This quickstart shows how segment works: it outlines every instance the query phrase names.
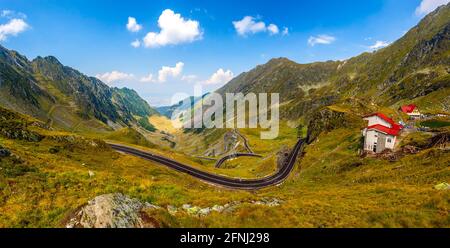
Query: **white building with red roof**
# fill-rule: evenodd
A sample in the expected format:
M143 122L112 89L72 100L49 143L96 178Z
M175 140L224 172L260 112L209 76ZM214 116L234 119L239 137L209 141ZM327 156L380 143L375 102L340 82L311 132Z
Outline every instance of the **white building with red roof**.
M364 151L379 153L387 149L393 150L395 146L395 143L400 132L403 127L400 125L395 123L392 119L381 113L375 113L364 117L364 120L368 120L368 126L363 130L364 142Z
M422 118L422 114L420 112L418 108L415 104L411 104L407 105L404 105L399 108L399 110L406 114L412 119L418 119Z

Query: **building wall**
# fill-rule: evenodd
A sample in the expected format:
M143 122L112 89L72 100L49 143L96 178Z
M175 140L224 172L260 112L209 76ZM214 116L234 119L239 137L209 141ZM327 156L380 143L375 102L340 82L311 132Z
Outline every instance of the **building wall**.
M386 148L391 149L393 150L395 146L396 138L395 136L390 135L386 135L386 139L385 146Z
M364 150L373 152L375 147L377 153L381 152L386 149L394 149L396 140L396 136L389 135L373 130L365 130L363 133L365 137L364 144Z
M421 116L422 116L420 112L416 109L416 111L415 109L412 113L408 113L407 115L412 118L421 118Z
M378 124L391 128L392 128L391 124L381 118L377 116L373 116L369 117L363 119L368 120L368 126L370 126Z
M365 133L365 139L364 146L364 150L369 151L373 151L375 143L376 143L378 139L377 134L377 132L373 130L367 130Z

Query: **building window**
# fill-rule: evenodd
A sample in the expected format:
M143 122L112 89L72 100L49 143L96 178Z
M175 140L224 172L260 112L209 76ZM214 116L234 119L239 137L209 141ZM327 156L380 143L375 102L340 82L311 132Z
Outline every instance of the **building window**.
M388 143L391 143L392 141L391 137L390 139L389 137L387 140Z

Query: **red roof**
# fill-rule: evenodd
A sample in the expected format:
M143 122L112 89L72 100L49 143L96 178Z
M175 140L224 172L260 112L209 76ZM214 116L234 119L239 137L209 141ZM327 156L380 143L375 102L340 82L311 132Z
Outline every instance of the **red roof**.
M366 129L371 130L376 130L393 136L397 136L399 134L400 128L399 129L393 128L389 128L385 126L378 124L370 126ZM397 126L399 126L398 124Z
M401 108L400 108L402 112L407 113L411 113L415 110L417 106L414 104L411 104L407 105L401 106Z
M396 130L400 130L404 128L402 125L397 124L393 124L392 129Z
M382 113L378 113L380 112L372 114L371 114L367 116L364 117L368 117L377 116L380 118L384 120L390 124L394 127L396 125L397 125L393 120Z

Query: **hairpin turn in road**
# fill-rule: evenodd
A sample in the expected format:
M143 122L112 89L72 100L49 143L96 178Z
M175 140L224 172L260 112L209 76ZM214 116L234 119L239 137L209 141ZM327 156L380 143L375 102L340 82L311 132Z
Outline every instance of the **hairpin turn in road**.
M250 190L263 188L280 184L287 178L293 169L298 155L305 143L305 139L299 139L286 160L286 161L282 168L278 170L275 174L259 179L240 179L222 176L199 170L190 166L183 164L171 159L158 155L153 154L134 148L123 145L111 143L108 143L114 150L122 152L142 158L151 161L159 163L180 172L185 173L203 181L228 188Z

